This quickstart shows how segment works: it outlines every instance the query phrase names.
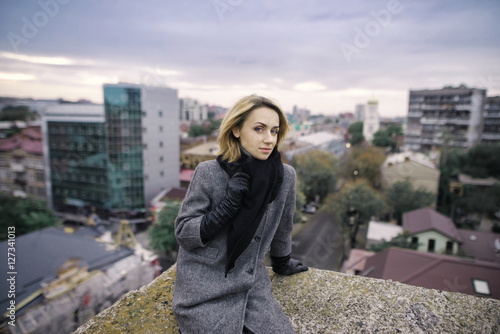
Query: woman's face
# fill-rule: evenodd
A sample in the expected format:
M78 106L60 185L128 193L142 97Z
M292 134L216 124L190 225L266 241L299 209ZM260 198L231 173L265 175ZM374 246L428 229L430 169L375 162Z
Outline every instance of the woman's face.
M233 135L240 140L241 146L255 158L261 160L266 160L273 150L277 142L280 122L279 124L279 115L273 110L265 107L261 107L250 112L249 115L241 127L241 128L233 128Z

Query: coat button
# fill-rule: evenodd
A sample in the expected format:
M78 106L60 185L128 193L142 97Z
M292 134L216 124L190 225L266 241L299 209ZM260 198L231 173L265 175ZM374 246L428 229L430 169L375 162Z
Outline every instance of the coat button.
M247 273L251 275L252 274L254 273L254 269L252 268L251 268L247 270Z
M259 242L261 239L261 237L259 236L255 236L254 239L255 241Z

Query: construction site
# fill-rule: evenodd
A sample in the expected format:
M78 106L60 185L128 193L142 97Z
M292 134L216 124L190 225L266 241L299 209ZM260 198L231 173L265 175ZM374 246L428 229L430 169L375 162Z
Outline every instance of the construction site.
M100 312L110 306L128 292L149 283L162 272L157 255L136 241L134 223L125 219L102 221L94 214L78 223L49 228L20 236L15 239L15 251L16 257L14 281L1 280L0 287L1 291L12 291L0 296L0 306L3 311L0 332L16 334L32 333L63 334L70 333ZM5 254L12 249L7 240L0 244L1 253ZM10 273L7 261L2 264L4 273Z

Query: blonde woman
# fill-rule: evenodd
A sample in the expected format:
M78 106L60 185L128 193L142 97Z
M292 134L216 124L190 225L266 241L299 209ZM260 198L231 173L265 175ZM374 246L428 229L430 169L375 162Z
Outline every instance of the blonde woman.
M282 163L278 147L289 131L285 115L276 103L265 97L250 95L239 100L223 119L219 134L220 155L214 160L201 163L197 168L175 223L175 231L179 246L173 304L174 312L182 333L294 333L289 320L271 293L271 281L262 260L269 250L273 269L278 274L289 275L308 270L300 262L290 259L292 223L295 206L295 190L296 174L292 167Z

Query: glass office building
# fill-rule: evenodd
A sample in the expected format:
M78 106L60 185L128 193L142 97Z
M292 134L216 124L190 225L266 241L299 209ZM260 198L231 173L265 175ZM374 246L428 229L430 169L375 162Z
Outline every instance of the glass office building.
M109 157L108 175L109 185L109 200L113 209L139 210L145 207L143 172L142 138L141 134L142 126L141 91L137 88L110 86L104 86L106 133L106 144Z
M49 108L45 114L43 123L45 162L51 168L46 171L48 198L54 209L60 211L87 214L92 210L105 217L122 213L129 217L147 210L150 200L162 190L179 186L179 122L178 117L179 103L176 90L162 87L147 87L130 84L104 84L104 105L88 104L62 104Z

